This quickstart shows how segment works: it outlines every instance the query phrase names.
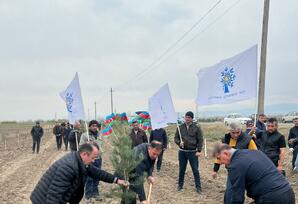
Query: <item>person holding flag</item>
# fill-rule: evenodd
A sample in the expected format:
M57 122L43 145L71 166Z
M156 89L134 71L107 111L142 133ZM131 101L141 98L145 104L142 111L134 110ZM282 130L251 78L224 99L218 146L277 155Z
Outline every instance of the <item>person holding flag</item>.
M89 123L89 130L87 134L87 132L83 133L80 139L80 145L87 143L96 143L99 148L100 153L102 152L102 140L100 137L98 130L100 126L100 124L95 120L91 120ZM88 203L93 197L96 201L100 201L99 188L98 190L99 185L99 181L94 179L93 178L88 176L86 179L85 186L85 198ZM99 169L101 169L102 163L102 159L101 154L99 154L92 164ZM89 132L89 136L87 135Z
M81 125L79 121L76 121L74 125L74 128L70 133L68 137L69 144L71 152L72 151L78 151L79 147L79 144L82 133L80 129L81 129Z
M178 186L177 190L182 191L184 183L184 178L187 164L189 160L194 176L196 189L197 193L201 194L202 190L201 187L200 174L198 169L199 165L198 157L200 156L202 148L203 140L203 134L201 128L193 123L194 114L190 111L185 114L185 123L178 127L175 136L175 142L179 147L179 151L178 155L179 161L179 175Z
M131 138L132 144L132 148L133 148L143 143L148 143L148 139L146 134L145 131L140 128L138 123L136 122L133 123L133 128L129 136Z

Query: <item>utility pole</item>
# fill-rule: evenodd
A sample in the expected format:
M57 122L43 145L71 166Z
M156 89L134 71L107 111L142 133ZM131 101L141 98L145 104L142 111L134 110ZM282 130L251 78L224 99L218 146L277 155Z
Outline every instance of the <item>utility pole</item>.
M95 119L94 117L95 121L97 117L97 111L96 102L94 102L95 110Z
M111 97L111 113L113 113L113 92L114 92L112 88L110 89Z
M261 52L260 67L259 82L258 99L258 108L257 113L260 114L264 114L264 104L265 92L265 88L266 66L267 46L268 27L269 13L269 6L270 0L264 0L264 10L263 17L262 36Z

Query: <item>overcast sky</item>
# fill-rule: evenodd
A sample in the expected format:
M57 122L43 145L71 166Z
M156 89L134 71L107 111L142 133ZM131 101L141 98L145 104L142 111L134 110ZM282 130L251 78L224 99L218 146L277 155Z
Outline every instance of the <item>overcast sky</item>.
M74 76L75 72L79 73L83 98L86 111L94 115L94 100L98 105L98 115L104 115L110 112L109 87L115 88L114 99L117 112L147 109L147 100L160 87L168 81L170 87L176 110L183 112L189 109L194 110L197 84L196 73L201 68L212 65L225 58L233 56L257 43L261 43L263 0L242 0L223 16L224 11L239 0L224 0L182 41L176 46L184 48L168 53L157 66L140 77L138 75L191 27L215 4L218 0L153 0L149 1L131 0L58 0L0 0L0 67L1 71L0 90L0 120L51 119L56 113L59 118L66 116L65 105L57 93L65 89ZM296 84L298 73L298 0L284 0L282 1L271 1L269 25L266 91L266 104L298 102L298 93ZM216 110L226 108L252 107L254 102L250 101L224 106L199 107L199 110ZM195 36L190 43L184 44Z

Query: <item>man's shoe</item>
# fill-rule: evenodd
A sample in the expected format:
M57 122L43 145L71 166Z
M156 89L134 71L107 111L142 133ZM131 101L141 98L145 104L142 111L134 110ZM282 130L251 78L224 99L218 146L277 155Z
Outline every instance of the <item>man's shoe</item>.
M202 194L202 189L201 188L197 188L196 191L198 194Z
M177 189L177 191L181 192L183 189L183 187L182 186L178 186Z
M157 169L157 172L160 172L160 169Z

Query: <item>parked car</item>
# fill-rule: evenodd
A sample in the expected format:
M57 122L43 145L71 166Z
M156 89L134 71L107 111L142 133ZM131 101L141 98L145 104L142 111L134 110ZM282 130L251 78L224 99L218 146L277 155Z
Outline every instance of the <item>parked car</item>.
M247 121L252 120L251 118L242 116L242 115L236 113L232 113L234 114L231 114L224 118L224 122L226 126L227 124L227 126L234 122L235 123L246 124Z
M282 117L282 122L285 123L290 122L294 122L292 121L296 118L298 118L298 112L291 112L286 115Z

